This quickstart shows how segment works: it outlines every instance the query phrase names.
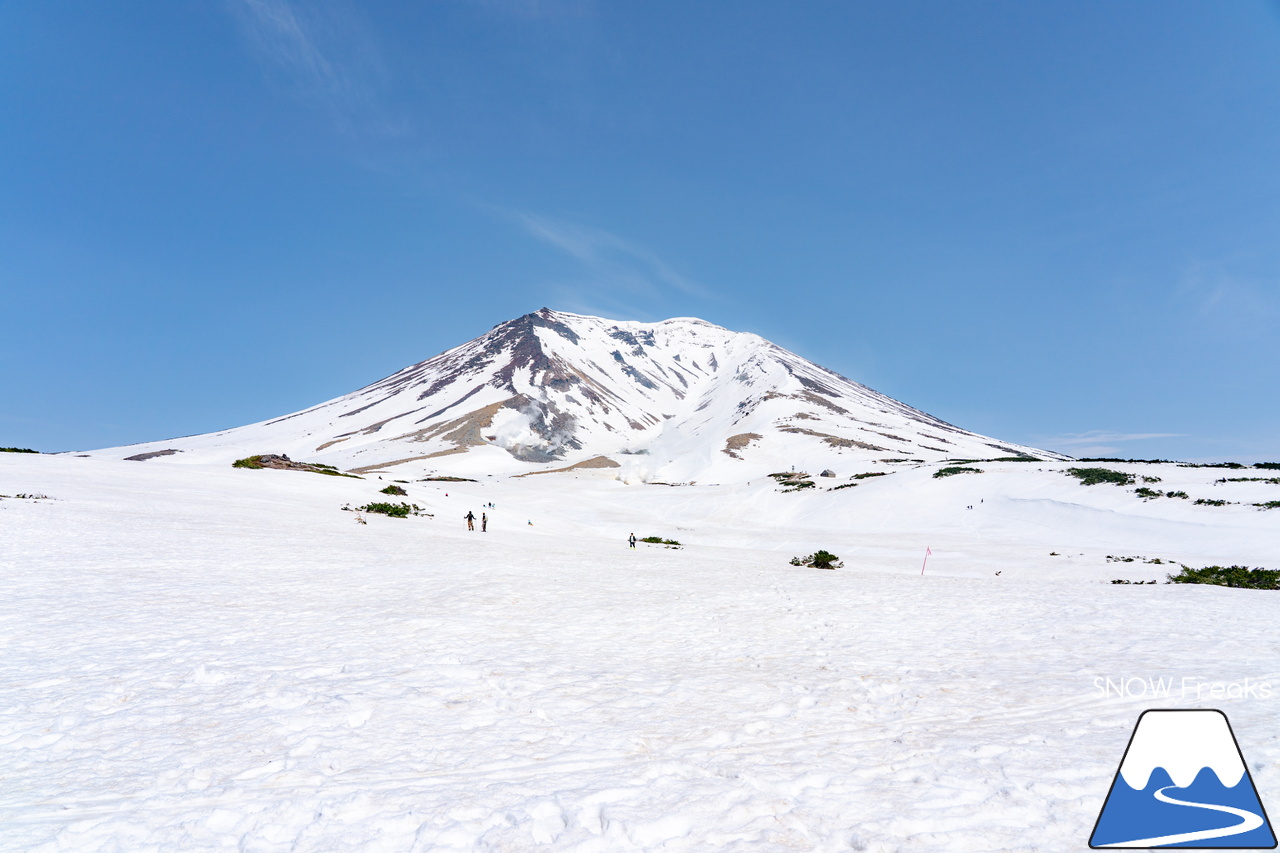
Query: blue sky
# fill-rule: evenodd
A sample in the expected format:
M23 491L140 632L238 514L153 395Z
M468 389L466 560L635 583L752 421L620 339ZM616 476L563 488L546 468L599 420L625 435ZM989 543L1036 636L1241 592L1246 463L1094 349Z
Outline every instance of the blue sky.
M0 7L0 443L50 451L108 446L227 428L285 413L343 394L542 306L632 320L693 316L763 336L854 379L970 430L1079 455L1280 460L1280 12L1265 2L592 2L588 0L439 0L431 3L258 0L86 3L17 0Z

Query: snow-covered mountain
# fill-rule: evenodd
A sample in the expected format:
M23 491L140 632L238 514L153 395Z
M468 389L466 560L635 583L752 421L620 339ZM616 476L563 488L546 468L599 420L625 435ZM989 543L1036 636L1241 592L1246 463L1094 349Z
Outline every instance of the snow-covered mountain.
M860 460L976 458L1030 455L1048 459L1062 456L989 438L956 427L812 363L753 334L739 333L690 317L651 323L616 321L543 309L495 326L489 333L352 393L284 417L217 433L99 451L93 455L154 458L165 452L172 461L206 461L275 452L356 472L513 474L570 467L607 468L629 480L732 481L774 471L840 469Z

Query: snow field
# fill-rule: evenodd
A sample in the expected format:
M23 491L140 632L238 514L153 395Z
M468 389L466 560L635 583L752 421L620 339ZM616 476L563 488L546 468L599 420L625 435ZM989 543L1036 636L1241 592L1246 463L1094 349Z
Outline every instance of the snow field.
M338 506L375 499L385 483L284 472L41 457L0 460L0 494L44 492L54 501L0 500L0 649L0 848L19 850L682 850L1057 851L1083 848L1138 714L1147 707L1201 707L1194 700L1100 697L1095 677L1160 676L1272 682L1273 698L1217 702L1230 716L1265 804L1280 790L1278 599L1267 593L1182 586L1110 587L1094 577L1138 571L1132 565L1022 564L1022 549L1040 548L1013 498L988 483L987 500L1014 514L1012 523L966 510L969 492L934 490L911 510L969 555L940 560L921 578L904 562L921 538L895 490L846 489L805 506L794 496L730 485L706 491L623 486L600 478L551 475L485 484L410 484L408 499L436 512L436 519L371 517L363 527ZM1055 480L1036 515L1059 537L1106 538L1104 507L1054 510ZM1128 544L1147 547L1177 528L1176 548L1211 551L1218 532L1136 515ZM862 560L835 573L789 567L784 560L807 543ZM684 550L624 547L630 529L687 541ZM1255 512L1226 527L1256 550L1269 516ZM467 533L460 516L493 500L491 533ZM845 518L833 500L857 491L857 516ZM988 557L1014 567L994 577Z

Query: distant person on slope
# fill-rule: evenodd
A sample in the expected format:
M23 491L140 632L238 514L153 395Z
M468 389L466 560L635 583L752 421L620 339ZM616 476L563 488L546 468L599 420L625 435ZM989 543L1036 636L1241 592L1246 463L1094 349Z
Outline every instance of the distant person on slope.
M629 546L631 549L635 549L637 540L632 532L629 537Z
M481 522L481 532L487 532L487 514L482 511Z
M467 527L469 531L474 531L474 522L475 518L474 514L470 511L468 511L467 515L464 517L467 522Z

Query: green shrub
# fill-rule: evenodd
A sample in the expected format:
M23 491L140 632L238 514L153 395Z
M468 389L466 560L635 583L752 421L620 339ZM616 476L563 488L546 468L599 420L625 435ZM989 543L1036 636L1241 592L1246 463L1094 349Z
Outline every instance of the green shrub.
M1123 579L1114 579L1109 583L1114 584L1133 584L1138 585L1151 584L1155 584L1158 582L1154 580L1146 581L1134 581Z
M1264 509L1273 509L1280 508L1280 501L1274 500L1261 503L1255 503L1252 505Z
M24 453L35 454L40 452L38 451L27 448L7 447L0 447L0 452L19 453Z
M868 472L857 474L852 476L851 479L857 480L885 476L891 472Z
M1167 491L1165 494L1166 497L1171 498L1188 499L1189 495L1184 491Z
M395 518L405 518L422 510L420 506L404 503L396 504L381 502L373 502L356 509L369 513L382 514Z
M1168 576L1168 583L1187 583L1217 585L1236 588L1273 590L1280 589L1280 571L1234 565L1229 567L1211 566L1195 569L1184 566L1179 574Z
M1088 486L1101 483L1109 483L1121 486L1127 486L1134 482L1134 475L1105 468L1069 468L1066 473L1079 479L1082 485Z
M847 483L835 486L827 490L832 491L855 487L859 484L855 482L853 483Z
M1145 464L1170 464L1173 460L1159 459L1152 460L1148 459L1129 459L1110 457L1087 457L1076 460L1082 462L1099 462L1122 463Z
M1263 469L1280 470L1280 462L1260 462L1252 464L1255 469Z
M1144 483L1152 484L1156 483L1161 482L1161 477L1148 476L1144 475L1141 478Z
M258 462L261 458L260 454L236 460L233 464L233 467L237 468L256 469L260 469L264 467Z
M672 539L667 539L657 536L650 536L640 539L639 541L652 544L658 544L672 546L680 546L681 543Z
M809 475L801 472L779 472L768 475L779 485L789 487L782 491L795 491L801 489L814 488L816 484L811 480L802 479Z
M794 566L803 566L824 569L835 569L843 566L838 557L824 550L819 550L805 557L793 557L789 563Z
M1145 487L1141 487L1135 490L1135 494L1140 497L1146 499L1161 497L1161 493Z
M399 486L392 484L380 490L380 493L389 495L402 496L406 496L407 494L406 490Z
M1225 500L1200 498L1194 501L1194 505L1219 506L1225 506L1228 502Z
M1001 462L1038 462L1043 460L1034 457L1022 456L1014 456L1010 457L999 457L986 461Z
M477 480L469 478L450 476L434 476L430 477L422 478L422 482L478 482Z
M934 472L933 477L940 478L967 473L984 473L979 469L970 467L958 466L948 466L940 469Z

